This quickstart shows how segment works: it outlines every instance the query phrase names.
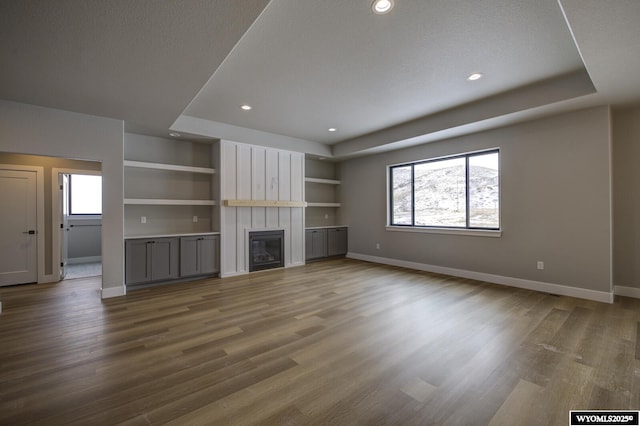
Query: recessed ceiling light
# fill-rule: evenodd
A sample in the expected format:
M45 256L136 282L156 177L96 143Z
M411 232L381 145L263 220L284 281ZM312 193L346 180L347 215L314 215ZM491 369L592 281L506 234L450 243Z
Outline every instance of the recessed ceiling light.
M385 14L387 13L393 8L394 4L393 0L374 0L372 4L372 9L374 13L379 14Z
M175 132L171 132L170 131L169 136L174 137L179 137L181 136L180 133Z
M483 77L483 74L481 73L471 73L467 78L468 81L474 81L479 79Z
M249 105L245 104L246 105L241 105L240 109L247 111L251 110L253 108Z
M330 128L328 128L329 133L330 132L334 132L338 130L337 129L332 127Z

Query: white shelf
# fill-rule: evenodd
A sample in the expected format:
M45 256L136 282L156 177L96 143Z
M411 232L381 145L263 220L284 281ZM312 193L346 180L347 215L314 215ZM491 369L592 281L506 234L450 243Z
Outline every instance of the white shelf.
M341 184L341 180L323 179L319 178L305 177L305 182L321 183L322 184L340 185Z
M156 234L131 234L125 235L124 239L129 239L152 238L178 237L198 236L203 235L220 235L220 232L214 231L212 232L204 232L182 233L178 233Z
M156 163L145 162L129 160L124 160L124 166L128 167L141 168L175 171L184 172L194 173L209 174L215 174L215 169L211 168L196 167L170 164Z
M184 205L213 206L216 204L214 200L189 200L167 199L151 199L129 198L124 198L124 205Z
M333 203L315 202L307 202L307 207L339 207L342 205L339 203Z

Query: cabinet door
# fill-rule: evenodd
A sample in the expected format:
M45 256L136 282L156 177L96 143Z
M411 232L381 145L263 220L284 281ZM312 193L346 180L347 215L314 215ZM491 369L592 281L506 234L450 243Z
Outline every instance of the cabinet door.
M218 261L218 236L205 236L199 238L198 243L199 269L199 274L213 274L219 272Z
M178 277L178 267L179 263L178 254L178 238L159 238L152 240L151 246L151 279L155 281L158 280L172 279Z
M133 284L151 281L150 260L150 256L151 240L143 239L138 240L126 240L125 245L125 284Z
M347 254L348 237L348 233L347 228L328 228L327 231L327 256L338 256Z
M180 237L180 276L191 276L199 274L198 243L198 237Z
M212 274L219 272L218 261L218 236L189 236L180 238L180 275L184 277L189 276Z
M305 232L305 236L306 260L321 258L327 256L327 252L326 229L315 229L313 230L308 230Z

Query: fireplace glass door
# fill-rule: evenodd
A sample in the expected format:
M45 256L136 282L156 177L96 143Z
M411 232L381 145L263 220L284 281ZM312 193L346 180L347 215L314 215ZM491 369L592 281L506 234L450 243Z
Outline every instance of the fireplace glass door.
M271 231L249 232L249 271L256 271L280 267L284 267L284 231L281 230L277 231Z

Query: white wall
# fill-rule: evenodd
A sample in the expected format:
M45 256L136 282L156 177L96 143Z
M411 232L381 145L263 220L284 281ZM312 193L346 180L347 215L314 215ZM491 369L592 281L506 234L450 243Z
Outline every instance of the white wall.
M4 152L0 152L0 164L11 164L25 166L35 166L42 167L44 171L44 231L38 230L44 233L44 268L43 275L47 276L47 279L56 280L54 273L58 268L53 267L54 263L57 263L57 257L53 254L58 250L53 248L57 243L58 239L54 231L58 232L53 223L53 218L57 216L58 212L53 210L55 203L53 199L54 194L57 196L57 192L52 193L52 170L56 168L80 170L87 170L100 172L102 165L98 162L94 162L36 155L9 154ZM101 244L98 237L97 244Z
M124 294L123 247L123 121L0 100L0 151L18 153L82 159L102 162L103 190L103 239L102 243L103 263L103 271L102 296L109 297Z
M506 283L528 285L551 291L607 301L611 294L611 211L610 116L608 107L598 107L411 148L347 161L341 164L342 192L341 219L349 227L349 250L353 254L405 262L457 272L485 274L482 278ZM387 165L486 149L496 147L501 149L501 206L502 236L497 238L471 236L394 232L385 230L387 206ZM536 270L537 260L545 261L545 270Z
M221 141L220 171L221 189L221 200L258 200L304 201L304 154L227 141ZM221 206L221 276L227 276L248 273L247 232L252 229L285 229L285 267L304 264L304 208L252 207L229 207Z

